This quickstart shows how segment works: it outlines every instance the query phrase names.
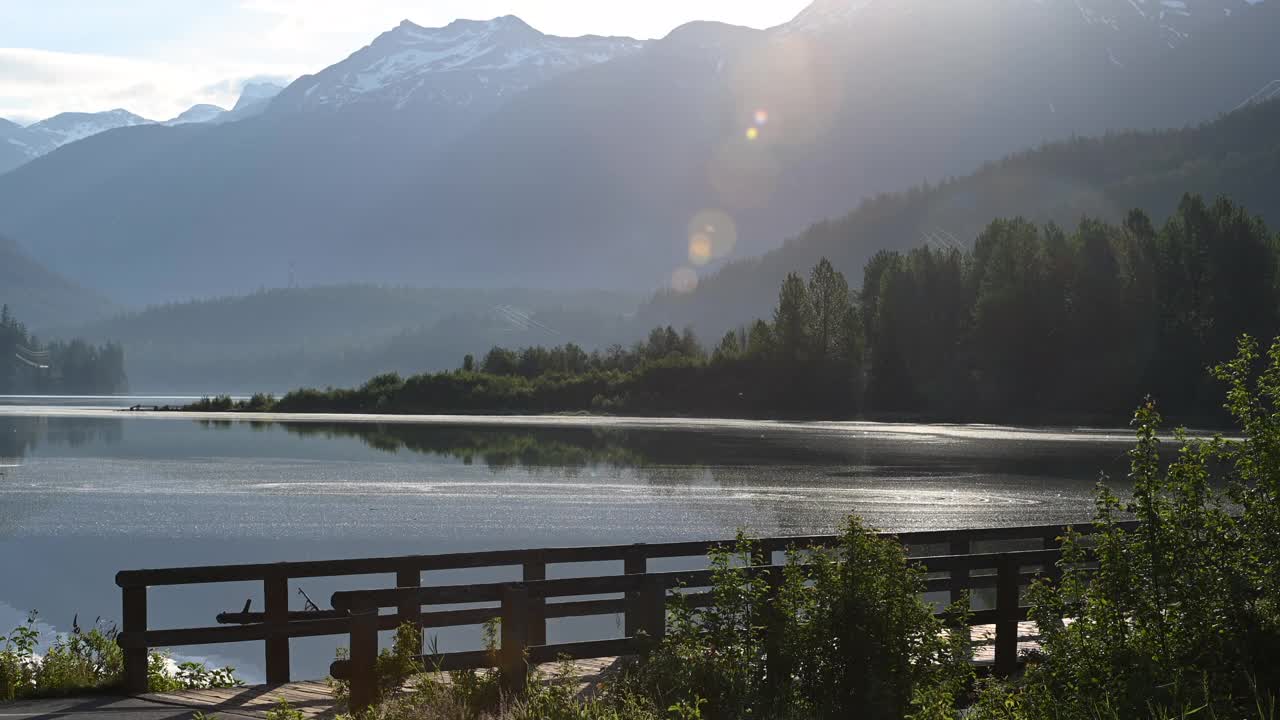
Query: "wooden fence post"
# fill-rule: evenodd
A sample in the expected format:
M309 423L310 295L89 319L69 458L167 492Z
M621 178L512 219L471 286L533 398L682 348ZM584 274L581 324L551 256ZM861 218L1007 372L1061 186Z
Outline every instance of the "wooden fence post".
M409 597L407 593L397 606L398 628L406 624L411 624L417 629L415 644L412 650L412 655L421 655L423 651L423 627L421 619L421 605L417 598ZM400 569L396 575L396 583L398 588L421 588L422 576L420 570L415 569Z
M546 599L540 598L530 598L528 642L529 646L538 646L545 645L547 636L546 611ZM546 563L539 560L532 560L523 563L523 581L528 582L546 580Z
M961 600L968 589L967 584L970 574L967 565L957 564L950 572L950 577L955 583L950 592L950 602L955 603ZM954 556L968 556L971 551L971 545L969 539L951 540L948 554ZM962 563L965 561L957 561L957 563Z
M519 693L525 689L527 682L527 670L525 652L528 646L529 632L529 593L526 585L512 584L503 587L501 612L502 622L501 628L500 669L504 686L508 692Z
M663 578L655 576L645 577L640 602L643 629L653 642L659 642L665 637L666 625L667 586Z
M634 591L625 593L624 632L625 637L635 637L639 630L644 628L639 607L640 599L640 594ZM643 545L636 545L625 552L624 557L624 575L646 574L648 564Z
M997 578L997 614L995 646L994 671L996 675L1007 677L1016 672L1018 660L1018 643L1020 566L1016 558L1006 555L1000 559Z
M378 609L351 609L350 614L350 690L349 699L350 709L353 715L363 712L377 702L379 692L376 666L378 653Z
M144 638L147 630L147 587L126 587L122 589L122 632ZM149 692L148 673L149 649L144 642L123 650L124 659L125 687L126 691L132 694L141 694Z
M273 575L264 579L265 620L267 627L265 646L266 679L268 684L287 684L290 680L290 652L288 632L288 577L283 575Z
M1056 584L1061 580L1062 575L1062 571L1058 564L1058 560L1045 562L1043 574L1050 579ZM1052 536L1047 536L1043 539L1044 549L1049 550L1061 550L1061 539L1056 535ZM1061 558L1061 552L1057 559Z

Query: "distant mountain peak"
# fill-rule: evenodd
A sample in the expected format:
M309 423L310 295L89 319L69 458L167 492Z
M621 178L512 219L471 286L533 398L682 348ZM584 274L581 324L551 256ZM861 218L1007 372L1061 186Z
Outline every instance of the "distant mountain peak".
M213 122L227 112L224 108L210 104L197 104L165 123L167 125L174 125Z
M244 83L239 97L232 109L223 120L236 120L258 114L266 108L268 103L281 93L286 88L282 85L267 81L253 81Z
M39 154L78 140L109 130L140 125L153 124L152 121L120 108L96 113L64 112L30 126L26 129L37 138L50 146Z

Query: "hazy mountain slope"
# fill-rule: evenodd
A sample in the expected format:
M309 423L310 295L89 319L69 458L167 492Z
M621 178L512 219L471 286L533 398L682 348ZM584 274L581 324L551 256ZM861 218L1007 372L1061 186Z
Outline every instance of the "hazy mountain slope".
M24 254L13 240L0 236L0 303L9 305L14 315L22 319L33 331L42 332L54 326L77 323L105 315L112 310L111 304L98 294L86 290L53 273Z
M0 118L0 174L27 162L29 158L24 140L25 129L16 123Z
M520 77L562 39L549 38L512 19L440 29L396 28L337 66L294 83L259 117L202 132L171 133L185 128L132 128L71 145L0 179L0 211L39 259L80 280L138 303L279 285L292 267L304 284L358 281L559 287L654 287L690 261L690 222L707 209L736 230L735 258L762 252L816 219L842 213L870 194L971 171L986 160L1042 141L1128 128L1175 127L1214 118L1280 75L1280 3L1200 0L1179 8L1134 0L897 0L823 0L794 22L766 32L696 22L642 48L594 65L564 64L564 72L526 84Z
M1280 100L1236 112L1198 128L1150 133L1131 133L1068 141L1013 155L972 175L935 186L874 198L844 218L816 224L782 247L759 258L735 262L702 281L696 291L687 294L661 293L637 313L636 329L659 323L692 323L707 337L768 314L776 302L776 292L787 272L807 273L820 257L826 256L857 285L861 284L863 266L874 253L885 248L903 250L923 245L966 246L995 218L1022 216L1039 223L1055 222L1070 227L1085 215L1120 221L1130 208L1143 208L1159 222L1171 212L1185 191L1212 197L1222 193L1265 218L1272 227L1280 226L1280 207L1273 201L1280 191Z
M354 285L262 291L246 296L162 305L64 330L67 334L120 342L125 346L133 388L149 392L279 391L302 385L335 385L361 382L376 373L394 370L407 373L456 367L466 353L482 354L495 344L511 345L576 343L592 346L614 341L624 315L634 311L638 298L618 293L396 288Z

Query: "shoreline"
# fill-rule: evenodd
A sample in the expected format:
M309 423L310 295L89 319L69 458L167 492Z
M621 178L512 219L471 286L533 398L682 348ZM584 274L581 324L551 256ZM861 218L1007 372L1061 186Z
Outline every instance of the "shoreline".
M1085 427L1038 427L977 423L934 423L855 420L849 421L816 421L624 416L579 414L525 415L289 413L259 412L203 412L168 410L131 410L122 407L37 405L0 405L0 417L45 417L60 418L182 420L235 423L324 424L395 424L446 427L648 430L814 432L851 436L878 435L930 437L955 440L974 438L989 439L1133 443L1133 432L1127 428Z

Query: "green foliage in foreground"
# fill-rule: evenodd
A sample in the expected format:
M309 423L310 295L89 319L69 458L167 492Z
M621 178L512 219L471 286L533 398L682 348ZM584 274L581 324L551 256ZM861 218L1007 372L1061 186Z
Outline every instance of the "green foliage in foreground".
M535 684L524 698L503 697L494 674L470 673L451 685L426 674L413 693L393 697L369 714L374 720L447 719L504 720L811 719L848 717L987 720L1276 719L1280 694L1280 339L1262 356L1253 340L1244 337L1235 358L1212 372L1228 386L1226 408L1236 420L1240 438L1197 440L1178 432L1179 454L1167 465L1160 461L1160 416L1150 401L1135 416L1137 443L1131 453L1132 498L1122 500L1103 482L1098 486L1095 536L1067 534L1059 581L1037 580L1030 592L1033 618L1042 630L1042 650L1029 657L1025 673L1013 680L974 682L961 608L938 619L920 599L923 577L896 543L878 537L851 519L838 549L792 551L780 588L748 576L739 569L750 560L750 545L714 557L713 605L696 611L674 602L667 637L597 697L581 699L568 675ZM1136 518L1138 528L1126 530L1119 523Z
M122 684L124 672L123 653L116 641L118 633L114 627L99 622L87 630L74 623L72 632L54 637L44 655L38 653L41 641L35 613L31 613L26 624L13 630L0 646L0 701L37 697L63 696L96 691L113 691ZM202 664L190 662L179 664L174 671L167 655L154 651L149 658L149 687L152 692L171 692L179 690L236 687L243 684L235 675L235 669L230 667L211 670Z

